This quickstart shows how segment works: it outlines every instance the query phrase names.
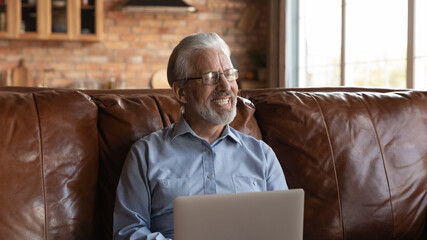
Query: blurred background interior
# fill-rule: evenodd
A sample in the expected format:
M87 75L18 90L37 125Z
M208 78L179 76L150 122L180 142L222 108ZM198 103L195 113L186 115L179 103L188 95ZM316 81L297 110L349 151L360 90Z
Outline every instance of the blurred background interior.
M169 56L173 48L184 36L196 32L217 32L231 46L233 64L240 70L239 84L241 88L306 87L325 87L348 86L427 89L427 2L422 0L267 0L165 0L150 1L144 0L0 0L0 85L95 89L102 88L167 88L165 73ZM160 5L153 7L153 1Z

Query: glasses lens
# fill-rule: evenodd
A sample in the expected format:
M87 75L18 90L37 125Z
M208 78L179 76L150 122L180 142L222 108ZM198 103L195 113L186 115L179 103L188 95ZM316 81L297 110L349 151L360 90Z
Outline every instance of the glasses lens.
M217 72L211 72L204 74L202 77L203 84L209 85L212 84L216 84L218 81L219 77L219 73Z
M238 70L236 69L228 69L230 70L226 70L224 73L214 72L209 72L202 75L202 78L203 84L208 85L217 84L222 74L224 74L224 76L229 82L236 81L238 78Z
M230 69L226 71L225 70L224 75L228 81L234 81L238 79L238 70L236 69Z

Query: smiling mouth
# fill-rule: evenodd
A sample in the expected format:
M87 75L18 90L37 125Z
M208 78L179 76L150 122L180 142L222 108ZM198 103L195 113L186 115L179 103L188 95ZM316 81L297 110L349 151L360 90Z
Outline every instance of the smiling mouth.
M225 107L223 106L228 106L230 102L231 98L219 98L221 99L217 99L213 100L213 102L216 106Z

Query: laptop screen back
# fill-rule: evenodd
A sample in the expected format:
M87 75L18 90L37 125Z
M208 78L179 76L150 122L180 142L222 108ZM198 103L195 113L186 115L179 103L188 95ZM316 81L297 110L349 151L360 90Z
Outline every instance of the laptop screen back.
M215 195L203 195L195 196L177 197L174 202L174 240L180 240L258 240L263 239L276 240L302 240L303 236L303 223L304 193L302 189L293 189L295 190L260 192Z

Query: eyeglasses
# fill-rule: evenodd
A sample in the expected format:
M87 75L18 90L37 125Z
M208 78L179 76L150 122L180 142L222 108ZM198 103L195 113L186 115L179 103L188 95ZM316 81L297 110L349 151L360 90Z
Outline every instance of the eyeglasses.
M205 73L200 77L188 78L185 80L189 80L202 79L203 86L204 85L211 85L216 84L219 82L221 75L225 75L224 76L228 82L233 82L237 80L239 71L236 69L228 69L223 72L224 73L216 72L211 72Z

